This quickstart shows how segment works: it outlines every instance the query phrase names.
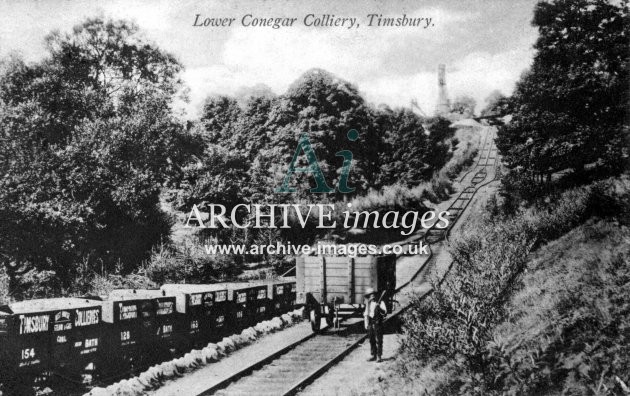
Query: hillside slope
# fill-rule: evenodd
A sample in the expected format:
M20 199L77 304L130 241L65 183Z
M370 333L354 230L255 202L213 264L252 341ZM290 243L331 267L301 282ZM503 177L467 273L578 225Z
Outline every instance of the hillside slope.
M504 214L494 198L472 218L469 225L451 239L450 249L456 262L443 285L437 287L430 297L415 301L405 317L398 358L368 394L465 394L482 395L629 394L630 373L630 220L630 181L626 175L570 189L511 214Z
M613 221L592 219L532 254L522 279L522 288L515 293L509 304L510 318L496 329L493 353L509 352L509 359L504 361L506 380L522 383L520 389L529 393L562 394L600 394L609 391L622 391L620 380L626 384L630 383L630 258L630 229Z

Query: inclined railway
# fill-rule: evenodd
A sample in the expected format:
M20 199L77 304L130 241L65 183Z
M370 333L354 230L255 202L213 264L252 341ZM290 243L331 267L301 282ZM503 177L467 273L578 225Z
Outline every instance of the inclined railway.
M306 337L239 372L202 392L197 396L214 395L231 396L256 394L261 395L293 395L298 393L342 359L365 340L367 336L363 330L363 320L351 319L340 328L325 327L319 334ZM480 188L496 180L497 152L494 142L495 128L488 132L480 145L479 156L475 166L459 180L463 181L472 174L468 186L461 191L448 208L450 222L448 228L440 229L434 226L428 229L419 239L425 241L429 246L438 244L446 238ZM414 280L427 270L433 258L433 249L431 251L413 277L407 282L397 288L395 292L400 292L407 288ZM390 321L400 316L409 306L398 307L386 320ZM454 263L450 263L447 272Z

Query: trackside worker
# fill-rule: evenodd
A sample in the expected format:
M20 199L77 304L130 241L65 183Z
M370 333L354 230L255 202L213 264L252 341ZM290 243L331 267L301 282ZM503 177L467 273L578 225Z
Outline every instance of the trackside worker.
M383 321L388 312L384 301L376 301L376 293L372 287L366 289L366 306L364 314L365 328L368 332L371 349L371 358L367 361L373 361L382 362L383 333Z

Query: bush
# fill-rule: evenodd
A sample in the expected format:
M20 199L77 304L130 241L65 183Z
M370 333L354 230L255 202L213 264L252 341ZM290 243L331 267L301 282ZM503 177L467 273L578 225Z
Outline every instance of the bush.
M527 266L528 272L524 275L521 288L507 306L511 316L495 330L486 352L491 372L497 374L492 384L496 391L525 394L555 393L562 394L623 394L623 390L616 377L626 384L630 384L630 290L628 286L630 279L630 231L611 221L590 221L539 251Z
M453 156L445 166L444 165L443 171L445 171L449 179L453 179L457 177L463 169L470 167L473 163L479 151L470 142L466 142L466 145L463 149L455 151Z
M448 197L456 191L454 190L447 171L443 170L433 176L431 180L431 190L439 200L444 200L450 198Z
M377 211L384 212L392 210L404 211L413 210L421 211L426 208L423 201L428 201L432 203L437 203L449 197L454 191L452 184L443 171L435 174L429 182L424 182L412 188L397 184L386 186L377 191L373 190L365 195L354 198L351 202L353 211ZM347 210L344 203L341 203L342 210L337 210L336 213Z
M31 269L21 274L17 275L16 279L14 283L16 287L12 287L11 294L15 299L27 299L53 297L60 294L63 290L63 286L61 281L54 270L41 270Z
M354 198L351 202L353 211L381 211L383 212L391 210L407 210L416 209L423 206L422 200L427 198L426 190L431 187L426 182L416 187L409 188L399 184L384 187L378 191L373 190L365 195ZM339 210L335 213L341 213Z
M97 274L92 279L90 283L89 288L86 293L92 295L106 295L113 290L118 289L154 289L160 286L142 274L133 274L125 275L115 274L101 275Z
M209 283L228 280L232 279L242 271L242 258L230 255L210 255L206 253L202 245L184 245L176 249L161 244L158 248L154 249L150 261L144 266L143 271L150 280L158 284L171 283Z
M273 274L280 275L286 272L295 264L291 254L270 254L267 252L259 258L265 264L271 266ZM253 243L260 245L273 245L278 244L286 246L288 241L282 237L280 230L276 229L266 228L267 229L262 229L255 235Z

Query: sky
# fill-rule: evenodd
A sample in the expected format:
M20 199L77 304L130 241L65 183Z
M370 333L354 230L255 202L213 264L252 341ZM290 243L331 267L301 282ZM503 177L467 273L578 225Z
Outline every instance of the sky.
M469 95L477 99L479 111L490 92L497 89L509 95L522 72L531 64L537 32L530 22L536 0L375 0L361 1L249 0L245 1L191 0L174 1L102 0L0 0L0 57L16 51L28 61L37 61L45 56L44 37L53 30L68 31L88 17L101 16L135 21L149 40L176 56L185 67L182 77L190 89L189 116L195 116L206 96L220 94L231 95L247 87L263 83L280 95L304 72L315 67L322 68L356 85L363 96L374 105L386 104L392 107L408 106L413 98L428 115L434 111L438 94L436 69L441 62L446 65L446 82L450 100L459 95ZM418 27L369 26L369 13L394 18L431 18L430 26L426 28L426 20ZM315 16L332 15L338 18L356 18L355 26L329 27L304 26L304 18L311 13ZM280 28L243 26L242 18L247 15L246 23L253 18L296 18L293 26ZM198 14L200 22L206 18L235 18L231 27L194 26Z

